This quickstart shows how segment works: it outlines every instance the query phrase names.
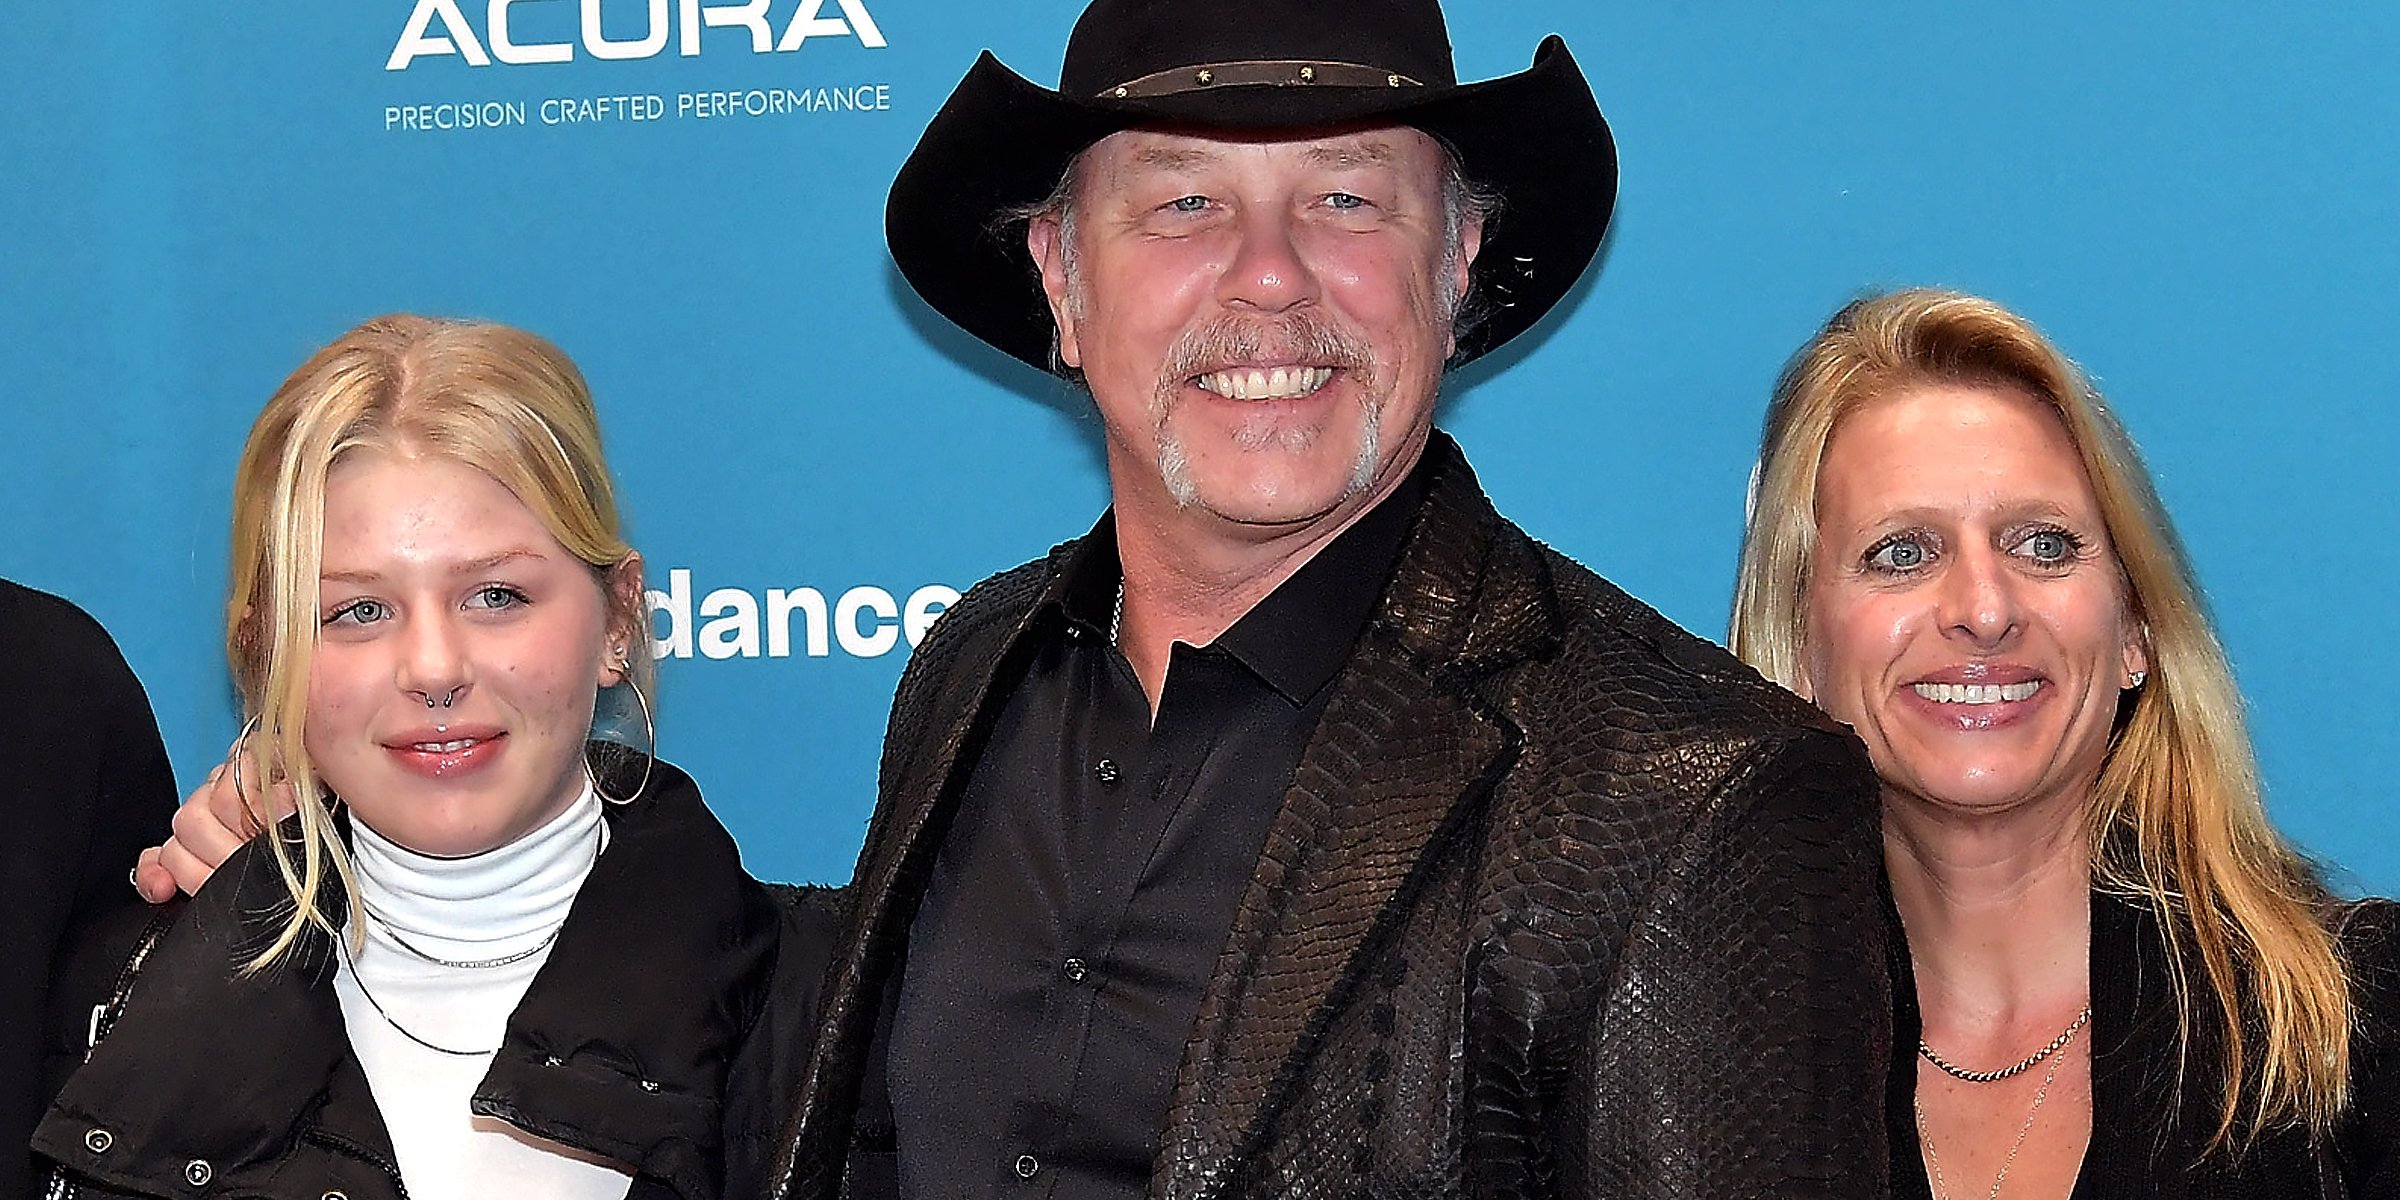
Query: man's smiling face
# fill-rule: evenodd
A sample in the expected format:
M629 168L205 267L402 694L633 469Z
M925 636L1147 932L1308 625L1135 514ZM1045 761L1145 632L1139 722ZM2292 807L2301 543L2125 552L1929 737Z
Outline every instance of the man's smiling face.
M1070 218L1038 217L1028 236L1058 325L1060 357L1084 373L1105 426L1119 506L1156 506L1266 533L1346 520L1393 486L1424 444L1479 228L1445 214L1446 152L1414 128L1379 127L1310 137L1232 139L1148 130L1123 131L1094 145L1075 164Z

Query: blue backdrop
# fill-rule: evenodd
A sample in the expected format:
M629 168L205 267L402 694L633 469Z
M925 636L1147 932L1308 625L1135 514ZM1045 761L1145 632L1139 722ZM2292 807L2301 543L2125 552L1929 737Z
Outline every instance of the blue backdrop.
M980 48L1048 83L1077 5L926 0L279 0L134 8L49 1L21 6L0 51L1 473L14 497L0 534L0 573L76 599L109 625L147 685L187 787L222 753L235 724L218 648L231 465L257 406L309 350L363 317L395 308L495 318L543 331L576 356L591 377L676 656L663 664L661 749L698 775L762 876L845 879L869 809L881 719L908 644L909 615L1086 527L1105 501L1092 423L1064 388L963 338L916 302L890 268L880 238L883 191L916 135ZM2400 891L2383 764L2400 748L2370 691L2400 663L2373 617L2400 588L2386 480L2400 434L2390 410L2400 303L2399 7L2206 3L1790 6L1454 0L1449 12L1463 78L1521 70L1541 34L1565 33L1619 134L1623 201L1601 266L1539 333L1455 379L1446 415L1504 511L1694 629L1720 636L1758 418L1777 365L1835 306L1866 287L1925 282L1983 291L2030 313L2094 371L2141 441L2198 560L2250 699L2277 819L2362 889Z

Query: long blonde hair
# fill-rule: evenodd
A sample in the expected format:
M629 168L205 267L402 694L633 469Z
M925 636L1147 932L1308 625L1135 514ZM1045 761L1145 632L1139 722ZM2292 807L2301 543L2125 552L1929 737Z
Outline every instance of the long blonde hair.
M2184 1045L2204 1021L2225 1051L2216 1146L2295 1122L2322 1130L2348 1102L2350 981L2322 916L2330 899L2311 865L2279 836L2267 819L2240 696L2191 567L2129 436L2077 368L2023 318L1985 299L1928 288L1864 298L1841 309L1784 369L1767 415L1729 632L1732 651L1781 685L1800 686L1820 469L1836 424L1855 407L1903 388L1928 382L1986 384L2023 390L2054 409L2081 458L2117 555L2131 613L2145 629L2150 675L2120 716L2089 812L2089 839L2098 886L2148 903L2166 931ZM2215 1005L2198 1012L2186 962L2196 958Z
M592 567L610 613L609 628L625 645L628 682L643 687L654 667L637 588L620 577L634 556L623 537L591 397L582 375L562 351L537 335L495 324L392 315L366 321L315 353L280 386L255 422L237 468L232 509L232 575L227 617L227 653L245 715L258 729L250 744L270 782L287 784L297 800L297 838L266 836L295 907L247 969L263 970L292 949L312 925L332 935L336 925L317 902L329 875L356 904L349 862L304 742L312 665L319 630L318 601L327 476L346 454L374 450L442 458L479 469L507 487L563 546Z

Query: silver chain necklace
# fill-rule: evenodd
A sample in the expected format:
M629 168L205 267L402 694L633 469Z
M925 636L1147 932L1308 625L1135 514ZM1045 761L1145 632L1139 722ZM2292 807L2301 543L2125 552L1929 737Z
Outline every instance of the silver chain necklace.
M2090 1018L2088 1006L2057 1040L2025 1062L2007 1070L2000 1078L2018 1073L2046 1057L2052 1061L1987 1194L1986 1200L1998 1200L2008 1173L2027 1138L2036 1116L2055 1080L2065 1056L2058 1053ZM1935 1200L1951 1200L1927 1125L1925 1111L1921 1098L1912 1098L1916 1126L1929 1170ZM1921 1041L1921 1053L1947 1072L1957 1076L1961 1073L1924 1050ZM1970 1081L1985 1082L1990 1080L1976 1079Z
M395 944L414 957L433 964L454 969L476 970L496 968L528 959L554 943L563 929L565 917L536 944L518 952L482 960L449 960L430 954L401 937L388 919L361 901L360 908ZM386 1024L411 1042L430 1051L453 1057L475 1057L497 1052L497 1046L487 1050L462 1050L437 1044L411 1031L396 1020L369 989L349 949L347 936L335 934L337 946L362 997ZM596 866L607 840L604 827L600 836L594 839L593 865Z
M388 1026L410 1041L424 1048L444 1055L456 1057L474 1057L495 1053L498 1046L485 1050L463 1050L441 1045L428 1040L403 1026L381 1004L366 985L348 948L348 937L336 933L335 942L349 968L352 980L369 1005Z
M390 920L362 903L362 908L389 940L409 954L425 962L449 968L469 970L493 969L522 961L535 955L555 942L563 928L563 920L538 942L522 950L491 958L472 960L451 960L429 953L402 937Z
M469 970L493 969L525 960L540 952L556 941L563 927L564 917L537 943L519 951L491 958L471 960L450 960L427 952L404 938L390 919L364 903L363 898L360 907L393 943L409 954L425 962L449 968ZM596 867L605 836L595 839L593 863Z
M1957 1066L1935 1053L1921 1036L1919 1043L1919 1054L1926 1060L1944 1072L1965 1082L1988 1083L2004 1080L2026 1071L2064 1048L2092 1016L2088 1004L2064 1031L2049 1043L2018 1062L1992 1071L1972 1071Z

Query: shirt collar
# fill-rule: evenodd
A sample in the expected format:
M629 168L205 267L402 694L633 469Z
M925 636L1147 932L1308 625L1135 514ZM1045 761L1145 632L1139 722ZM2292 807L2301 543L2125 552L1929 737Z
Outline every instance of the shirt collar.
M1432 454L1422 455L1398 488L1340 533L1218 638L1214 646L1227 652L1294 705L1306 703L1338 674L1376 608L1430 484ZM1078 632L1104 639L1111 633L1122 574L1111 510L1073 550L1042 604Z
M1116 605L1123 573L1115 535L1114 508L1103 514L1089 533L1076 544L1058 577L1053 580L1042 606L1057 613L1075 633L1108 639L1116 622Z

